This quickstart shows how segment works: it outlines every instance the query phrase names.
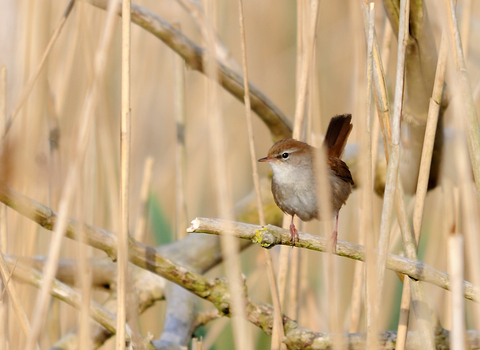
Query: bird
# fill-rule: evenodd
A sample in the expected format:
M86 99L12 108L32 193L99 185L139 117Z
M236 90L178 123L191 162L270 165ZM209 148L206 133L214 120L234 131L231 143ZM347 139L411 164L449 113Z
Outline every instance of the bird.
M317 149L304 142L289 138L278 141L269 149L267 157L257 160L261 162L268 162L273 173L271 188L275 203L282 211L292 217L290 227L292 246L298 241L298 232L294 224L294 217L298 216L302 221L310 221L314 219L320 219L320 212L317 201L317 177L315 163ZM334 253L336 249L338 230L338 219L339 211L346 202L351 193L354 182L350 171L346 163L340 159L353 126L351 122L351 114L335 115L330 121L322 147L325 149L328 168L328 176L331 192L331 206L335 219L335 227L332 236Z

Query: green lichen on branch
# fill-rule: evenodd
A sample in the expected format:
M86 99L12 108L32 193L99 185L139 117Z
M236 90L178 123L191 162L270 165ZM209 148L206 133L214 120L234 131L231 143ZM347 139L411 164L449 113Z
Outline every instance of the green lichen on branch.
M275 238L275 236L271 234L272 233L268 231L267 227L263 227L260 229L256 230L256 232L252 239L252 243L258 244L264 248L270 249L271 248L279 243Z

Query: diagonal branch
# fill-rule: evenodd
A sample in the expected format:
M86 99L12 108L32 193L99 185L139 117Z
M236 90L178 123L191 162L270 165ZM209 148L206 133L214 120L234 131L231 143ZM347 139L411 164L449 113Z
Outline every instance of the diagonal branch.
M221 278L209 279L190 271L166 258L153 248L144 245L131 238L129 242L130 261L134 264L157 274L179 285L200 297L213 303L223 315L230 316L230 297L228 291L228 281ZM0 201L47 229L51 230L57 218L56 213L49 208L13 190L0 182ZM331 344L331 336L327 333L313 332L300 326L296 321L284 316L283 321L286 337L284 341L290 349L327 349ZM448 275L424 264L389 254L386 267L416 279L435 284L446 289L450 288ZM290 244L289 232L274 226L263 227L238 223L229 223L240 238L254 239L266 247L276 244ZM272 306L252 299L248 299L246 308L247 320L267 333L271 334L274 312ZM83 224L87 244L106 252L111 257L115 257L117 248L115 235L108 231ZM358 260L364 259L363 247L352 243L339 242L336 254ZM326 252L326 240L302 233L297 246ZM345 338L350 349L365 349L365 334L348 334ZM211 224L209 229L203 229L208 233L222 232L222 220L207 219ZM387 349L387 343L396 341L396 332L383 332L378 336ZM80 225L74 220L70 219L66 236L75 240L76 231ZM467 299L478 301L473 287L470 283L465 282L465 292ZM436 337L436 344L448 344L449 332L442 330ZM469 331L469 342L472 348L480 342L479 332ZM418 335L409 332L408 341L419 343Z
M30 268L8 257L4 258L11 269L16 263L16 267L13 273L15 278L39 288L43 282L43 274L34 268ZM50 291L51 295L65 302L75 308L80 310L82 297L81 294L65 284L54 278ZM92 318L106 328L109 332L116 333L116 316L95 302L90 300L90 314ZM127 325L126 337L129 342L131 331Z
M289 231L272 225L263 226L241 223L230 223L230 226L226 226L222 220L205 218L196 218L192 223L188 230L190 232L201 232L211 234L223 234L226 227L230 227L234 230L233 234L240 238L249 240L260 245L265 248L271 248L276 245L292 245ZM450 280L449 275L430 266L419 261L415 261L393 254L388 254L386 268L399 273L409 276L415 280L426 282L450 291ZM342 241L338 241L336 255L360 261L365 261L365 251L363 246L353 243ZM327 240L321 237L299 232L299 241L295 243L296 247L308 249L323 252L327 252ZM469 281L464 281L465 294L465 298L476 302L480 301L479 292Z
M205 68L203 63L204 49L193 43L189 38L184 35L165 20L146 9L133 3L131 5L131 16L132 22L138 25L152 34L161 40L184 59L187 65L200 72L206 74ZM275 104L256 87L249 82L249 86L251 105L251 109L259 116L269 129L275 141L281 139L291 137L292 131L292 122ZM217 58L216 65L219 70L218 75L219 83L243 104L245 95L243 77L227 66ZM106 9L109 0L83 0L101 9ZM117 13L121 15L120 8Z

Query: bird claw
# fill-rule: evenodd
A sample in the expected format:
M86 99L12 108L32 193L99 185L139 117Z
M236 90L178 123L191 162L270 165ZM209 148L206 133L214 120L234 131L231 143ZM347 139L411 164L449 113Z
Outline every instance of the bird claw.
M336 252L337 240L337 231L334 231L331 238L332 244L332 251L335 255Z
M290 226L291 240L292 245L296 245L294 244L299 241L299 237L298 232L295 226L292 221Z

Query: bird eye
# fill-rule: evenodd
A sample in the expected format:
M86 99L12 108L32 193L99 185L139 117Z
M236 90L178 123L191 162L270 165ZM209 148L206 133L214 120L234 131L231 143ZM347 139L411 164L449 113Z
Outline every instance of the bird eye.
M289 155L286 151L285 153L282 154L282 158L285 159L287 159Z

